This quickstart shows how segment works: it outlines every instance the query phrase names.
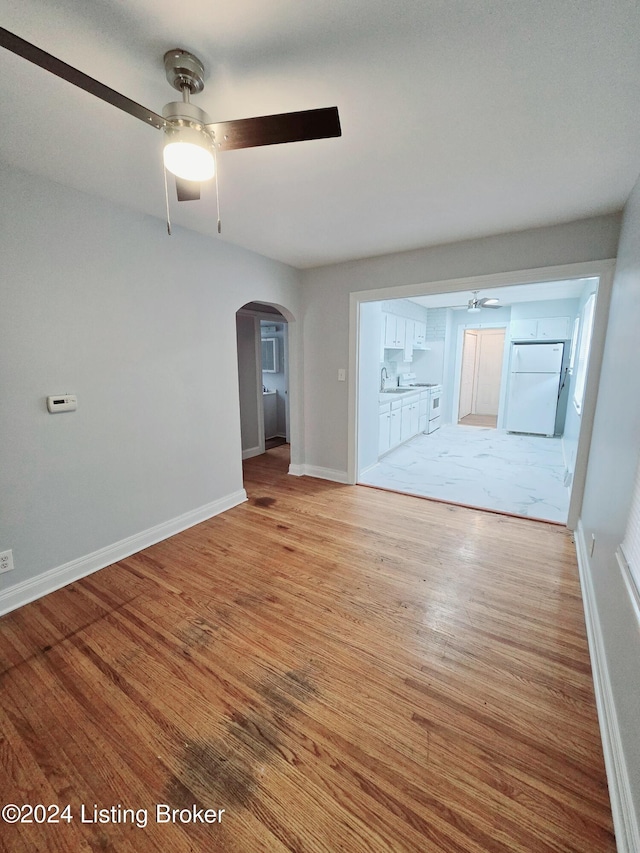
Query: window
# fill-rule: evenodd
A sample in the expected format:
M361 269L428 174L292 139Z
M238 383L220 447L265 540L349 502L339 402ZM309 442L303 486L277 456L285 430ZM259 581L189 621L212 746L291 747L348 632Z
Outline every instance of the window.
M575 369L574 404L577 412L581 415L583 403L590 348L593 326L595 302L595 294L591 294L588 299L582 311L580 340L578 345Z

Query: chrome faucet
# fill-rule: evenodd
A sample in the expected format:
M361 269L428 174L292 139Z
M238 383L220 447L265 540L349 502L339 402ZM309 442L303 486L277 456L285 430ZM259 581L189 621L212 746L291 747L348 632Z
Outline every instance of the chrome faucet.
M380 391L384 391L384 384L385 378L388 379L388 373L386 367L383 366L381 370Z

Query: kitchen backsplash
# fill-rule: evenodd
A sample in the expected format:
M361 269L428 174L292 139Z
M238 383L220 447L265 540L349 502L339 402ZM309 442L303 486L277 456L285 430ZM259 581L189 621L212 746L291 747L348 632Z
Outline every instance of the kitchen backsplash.
M446 329L447 308L429 308L427 312L427 324L426 341L445 341Z

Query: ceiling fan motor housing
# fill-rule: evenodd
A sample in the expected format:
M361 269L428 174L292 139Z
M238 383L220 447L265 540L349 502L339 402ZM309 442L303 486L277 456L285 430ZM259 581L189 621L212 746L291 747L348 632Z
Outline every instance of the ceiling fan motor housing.
M180 49L173 49L166 52L164 56L165 71L168 82L176 89L182 93L186 87L190 94L200 93L204 87L204 66L199 59L187 51Z

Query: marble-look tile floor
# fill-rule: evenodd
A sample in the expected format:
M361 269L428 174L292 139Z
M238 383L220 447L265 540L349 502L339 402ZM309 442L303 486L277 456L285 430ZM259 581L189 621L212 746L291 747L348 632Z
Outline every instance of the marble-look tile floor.
M420 434L385 456L359 479L361 483L402 492L526 516L537 519L566 523L570 491L564 486L564 465L560 438L510 434L503 430L455 425L448 425L429 435Z

